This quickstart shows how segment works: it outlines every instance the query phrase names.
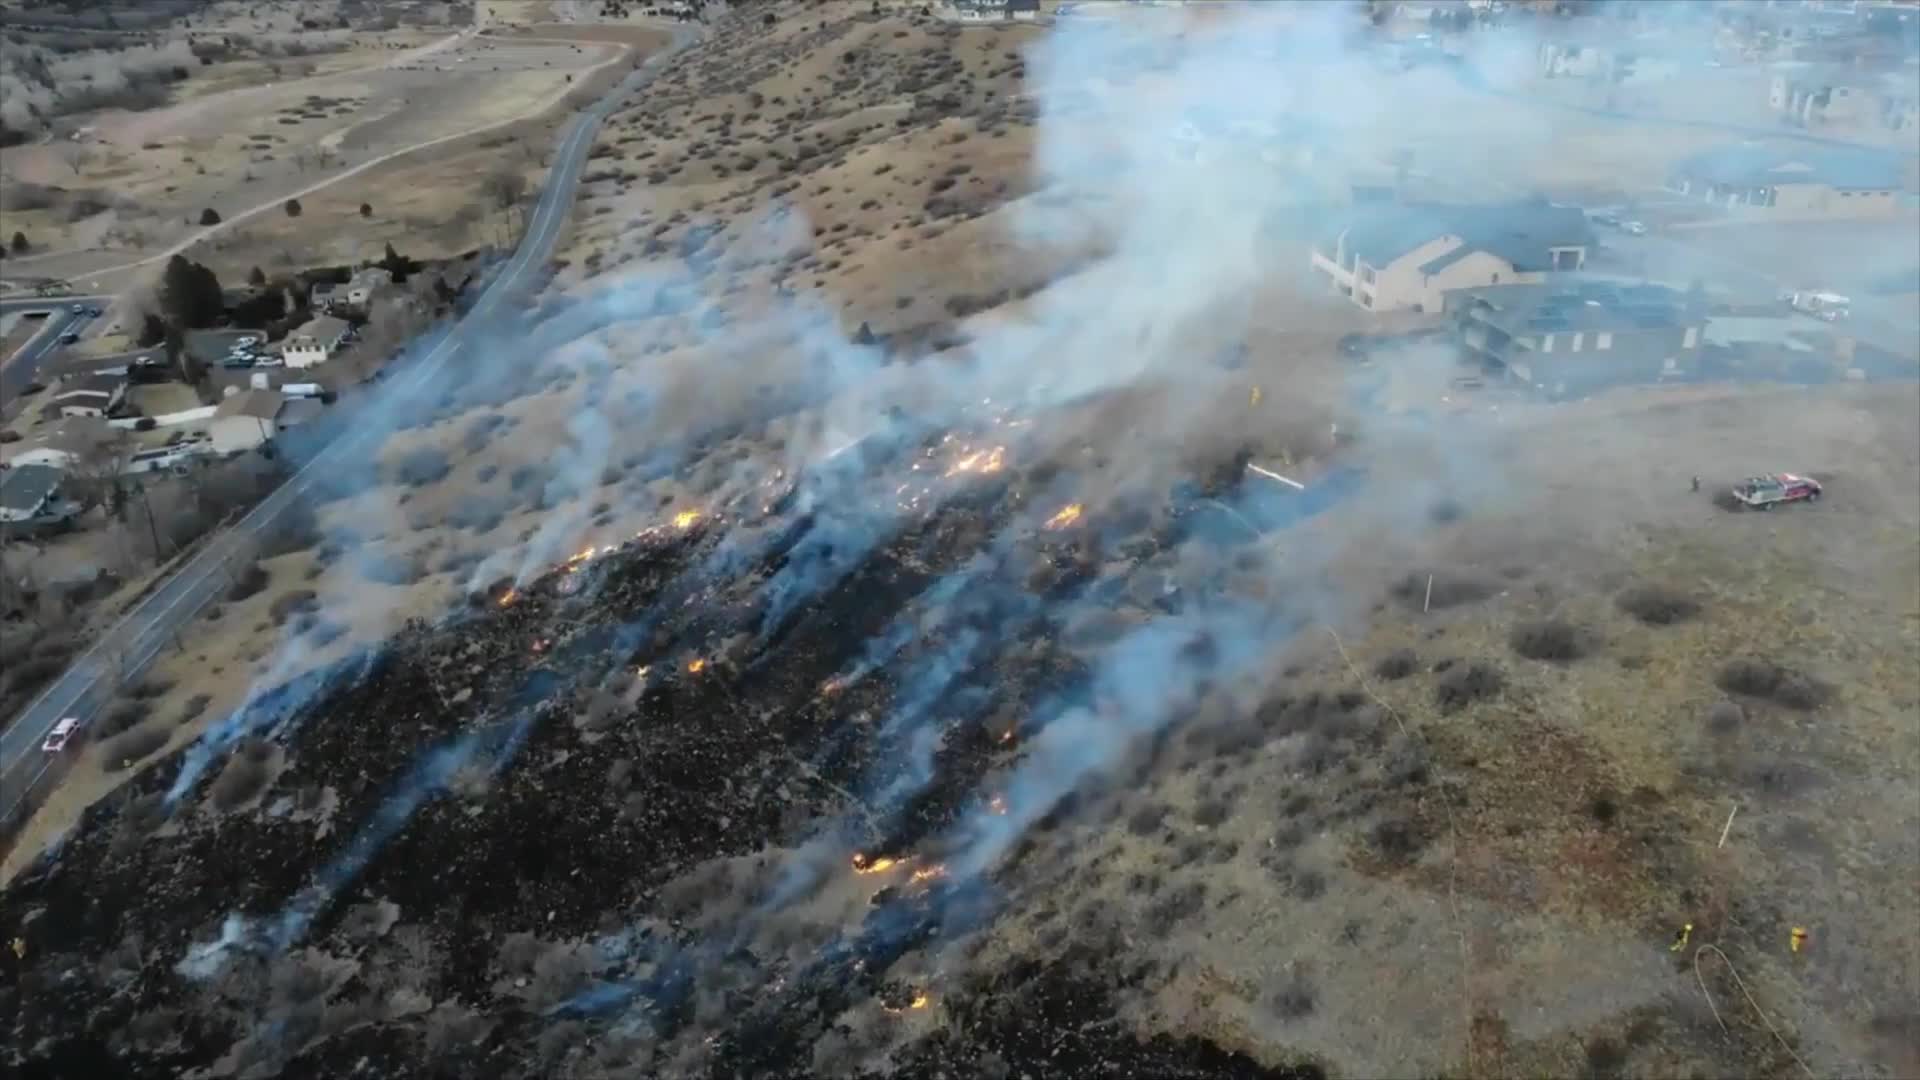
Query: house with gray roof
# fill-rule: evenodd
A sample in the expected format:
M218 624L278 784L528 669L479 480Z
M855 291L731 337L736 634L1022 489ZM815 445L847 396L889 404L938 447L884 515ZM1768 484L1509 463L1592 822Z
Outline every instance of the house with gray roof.
M27 464L0 470L0 522L12 524L46 522L70 516L78 509L61 497L60 488L65 475L60 469L40 464Z
M116 373L109 371L63 378L50 394L51 400L40 410L44 420L77 417L106 417L118 414L125 402L130 380L124 372Z
M254 448L272 439L279 429L279 418L287 399L277 391L266 389L235 390L222 399L207 426L214 451L221 454L234 453Z
M1546 280L1547 274L1580 270L1595 239L1581 209L1554 205L1541 198L1508 203L1476 205L1409 204L1356 206L1348 221L1313 250L1311 264L1337 292L1371 311L1411 310L1437 313L1443 309L1445 293L1455 289Z
M1569 276L1538 284L1510 284L1460 290L1447 294L1446 306L1461 353L1479 361L1486 370L1556 397L1579 396L1612 386L1682 378L1694 372L1708 318L1706 305L1696 297L1664 286Z
M1670 173L1669 186L1679 193L1751 214L1784 217L1847 217L1870 216L1898 213L1906 172L1898 155L1865 147L1798 145L1788 148L1749 142L1722 147L1694 155L1676 164Z

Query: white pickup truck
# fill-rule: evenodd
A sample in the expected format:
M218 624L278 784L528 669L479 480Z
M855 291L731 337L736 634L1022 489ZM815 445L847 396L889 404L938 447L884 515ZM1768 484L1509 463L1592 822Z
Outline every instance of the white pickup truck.
M1843 295L1826 291L1796 291L1782 295L1782 299L1794 310L1806 313L1830 322L1836 322L1847 318L1850 311L1850 299Z

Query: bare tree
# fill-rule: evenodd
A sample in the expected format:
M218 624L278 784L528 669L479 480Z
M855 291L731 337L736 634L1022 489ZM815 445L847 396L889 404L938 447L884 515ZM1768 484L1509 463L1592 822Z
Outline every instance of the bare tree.
M498 209L505 211L517 205L525 195L526 183L524 175L517 171L506 169L500 169L491 174L483 180L482 191Z
M78 447L66 470L69 491L84 508L105 506L117 517L121 515L120 478L134 448L133 440L127 431L109 427L101 436Z
M78 176L97 159L98 155L94 147L88 143L76 141L70 141L62 144L60 156L76 177Z
M372 304L358 342L347 358L357 373L364 376L384 365L393 353L426 329L429 319L430 305L413 294L383 296ZM409 284L415 288L431 275L416 273Z

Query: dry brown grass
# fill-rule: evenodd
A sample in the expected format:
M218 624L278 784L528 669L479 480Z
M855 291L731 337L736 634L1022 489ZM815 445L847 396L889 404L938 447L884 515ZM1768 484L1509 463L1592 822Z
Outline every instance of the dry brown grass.
M1280 541L1324 556L1351 666L1313 634L1275 661L1272 678L1316 723L1275 737L1175 738L1173 749L1023 855L1015 905L970 948L987 967L1110 932L1150 970L1120 1022L1146 1033L1204 1034L1272 1063L1316 1055L1355 1075L1605 1073L1767 1072L1781 1063L1758 1023L1719 1035L1669 942L1682 923L1728 954L1817 1069L1870 1060L1861 1020L1913 996L1911 891L1897 874L1920 823L1901 796L1919 755L1910 657L1920 648L1920 574L1911 543L1920 515L1910 471L1920 452L1912 388L1757 389L1725 386L1624 392L1565 407L1481 399L1435 432L1400 433L1382 418L1357 446L1378 496L1334 510ZM608 125L586 194L566 253L574 278L677 248L703 214L732 229L776 195L803 207L815 232L762 266L720 264L744 306L782 280L883 331L951 317L952 298L1006 295L984 318L1018 317L1021 291L1062 269L1011 245L1003 203L1023 194L1032 136L1022 123L899 108L901 67L928 64L958 94L954 65L974 75L962 112L1020 91L1002 54L1019 35L950 32L907 20L794 18L677 62L648 100ZM475 551L513 550L544 518L524 499L450 529L463 504L551 453L588 392L576 384L502 405L518 426L475 442L444 481L404 493L382 488L322 511L417 568ZM412 584L382 584L337 563L309 584L307 556L288 556L268 590L229 609L161 672L221 713L259 670L264 625L287 588L314 588L328 615L354 618L347 641L378 638L404 615L443 611L464 574L438 570ZM1246 344L1249 378L1280 388L1341 386L1330 345L1361 316L1303 293L1279 271ZM1716 483L1752 472L1756 459L1845 472L1816 511L1731 518L1686 489L1692 472ZM1773 659L1835 688L1810 712L1748 694L1731 723L1719 677L1732 657ZM686 344L666 319L607 334L622 358ZM1574 627L1582 656L1516 654L1516 627ZM422 446L464 446L471 416L406 432L386 449L391 462ZM1455 699L1436 689L1478 663L1502 673L1497 692ZM1684 591L1699 611L1671 620L1635 591L1653 585ZM1565 168L1569 179L1627 152L1595 135ZM1813 921L1822 952L1797 960L1785 952L1785 927ZM1408 732L1364 699L1355 671L1400 671L1370 683ZM1458 499L1462 513L1436 528L1425 514L1436 498ZM972 199L965 214L928 211L928 197ZM847 68L879 72L872 85L834 86ZM861 47L890 58L885 67L840 60ZM1446 602L1425 610L1423 587L1432 573ZM1715 846L1732 804L1742 806L1725 849ZM1199 335L1196 356L1230 343Z

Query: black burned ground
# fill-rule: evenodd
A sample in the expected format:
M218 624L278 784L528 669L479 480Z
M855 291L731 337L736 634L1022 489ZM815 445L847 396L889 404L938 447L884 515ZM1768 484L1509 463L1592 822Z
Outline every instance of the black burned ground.
M260 700L245 738L168 812L179 755L93 810L67 843L6 892L4 921L22 936L5 955L9 1058L29 1075L176 1075L190 1068L250 1076L811 1075L1310 1076L1313 1065L1275 1071L1196 1038L1139 1040L1113 1021L1120 997L1146 973L1116 951L1083 945L999 970L959 972L940 985L941 1025L890 1025L927 1004L918 980L893 971L903 956L992 922L992 881L951 882L931 870L867 892L851 917L803 913L825 891L822 850L840 876L904 859L989 799L981 780L1021 754L1040 697L1070 695L1087 674L1049 613L1092 588L1102 558L1138 566L1183 538L1179 522L1141 516L1122 556L1088 532L1041 532L996 544L992 527L1025 507L1023 481L994 478L898 532L804 605L774 619L754 588L795 560L809 521L771 529L743 567L729 561L725 523L693 520L572 561L520 592L498 584L440 625L413 624L381 649L314 676L319 689ZM879 723L912 691L894 676L951 640L967 640L939 680L939 738ZM972 576L932 635L875 658L873 642L963 563ZM1143 620L1172 605L1163 592L1139 588L1102 601ZM866 796L877 789L905 792L878 811Z

